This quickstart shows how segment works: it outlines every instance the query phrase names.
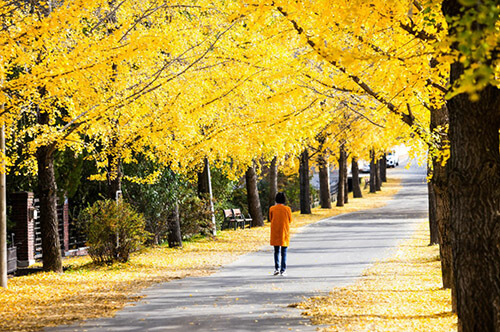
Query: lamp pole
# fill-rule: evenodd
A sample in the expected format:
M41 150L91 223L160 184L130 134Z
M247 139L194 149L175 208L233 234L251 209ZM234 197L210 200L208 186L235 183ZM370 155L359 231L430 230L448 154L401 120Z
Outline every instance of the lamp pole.
M208 159L209 158L205 158L205 166L207 170L208 180L209 197L210 201L210 205L212 221L213 228L212 231L213 236L216 236L216 224L214 207L213 202L212 186L211 181L210 165Z

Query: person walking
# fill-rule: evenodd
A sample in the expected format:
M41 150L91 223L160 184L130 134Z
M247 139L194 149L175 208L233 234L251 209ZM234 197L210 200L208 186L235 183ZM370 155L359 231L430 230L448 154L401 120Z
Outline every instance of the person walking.
M275 200L276 204L269 209L269 216L271 224L271 231L270 242L271 246L274 246L274 258L275 268L274 275L287 276L286 269L287 249L289 245L290 231L290 225L292 221L291 211L290 207L286 206L286 198L284 192L277 192ZM281 252L281 265L280 262L280 250Z

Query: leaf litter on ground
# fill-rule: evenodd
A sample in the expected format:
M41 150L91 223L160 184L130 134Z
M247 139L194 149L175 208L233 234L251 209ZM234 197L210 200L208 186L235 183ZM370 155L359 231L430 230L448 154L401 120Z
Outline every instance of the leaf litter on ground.
M165 282L190 276L204 276L215 272L221 266L231 262L244 253L258 250L269 243L269 223L262 227L222 231L215 237L208 237L186 242L181 250L162 246L154 247L133 254L128 263L99 266L92 263L88 256L64 259L65 272L60 274L44 272L9 279L8 288L0 290L0 331L37 331L44 327L61 325L88 319L113 316L116 311L122 309L126 304L141 299L137 294L143 289L156 283ZM305 225L339 214L383 206L400 188L399 179L389 179L382 191L375 194L364 193L364 198L351 198L346 206L329 209L314 209L310 215L293 214L292 233L296 232Z
M439 249L437 245L429 246L429 227L428 222L423 222L417 229L412 238L402 243L398 248L394 256L381 261L364 271L363 276L354 285L333 289L329 295L310 298L303 302L291 305L304 310L303 315L308 316L315 325L328 325L319 329L322 331L351 331L362 332L411 331L440 332L457 331L457 316L452 313L451 290L442 288L441 269L439 258Z

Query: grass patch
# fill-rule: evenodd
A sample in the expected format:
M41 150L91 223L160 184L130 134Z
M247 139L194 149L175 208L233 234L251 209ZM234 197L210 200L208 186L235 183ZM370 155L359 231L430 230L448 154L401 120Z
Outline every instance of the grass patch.
M442 289L440 261L436 260L439 250L438 246L428 246L428 223L426 222L419 226L412 239L399 246L395 256L376 264L363 273L364 277L351 286L334 289L328 296L314 297L294 306L305 310L303 314L310 317L314 324L329 326L320 330L325 331L457 331L457 317L451 311L451 291Z
M67 258L63 262L67 272L61 274L51 273L39 273L10 279L8 289L0 289L0 331L35 331L47 326L54 326L71 323L72 321L113 316L116 311L124 307L127 302L138 300L137 292L153 284L191 276L203 276L215 272L220 266L232 262L241 254L258 250L264 245L269 245L269 223L264 226L243 230L231 230L220 232L216 238L203 238L192 241L185 242L183 249L173 249L162 246L147 249L139 253L134 253L128 263L105 266L94 265L89 257ZM349 204L341 208L323 209L316 208L311 215L293 214L292 233L297 232L301 227L325 218L344 213L383 206L399 189L399 179L390 179L384 184L383 191L373 194L364 193L365 198L357 199L350 197Z

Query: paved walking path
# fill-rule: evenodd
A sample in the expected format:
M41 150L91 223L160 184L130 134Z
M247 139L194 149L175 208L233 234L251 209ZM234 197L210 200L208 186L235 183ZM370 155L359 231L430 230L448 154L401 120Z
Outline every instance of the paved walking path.
M389 177L402 177L403 188L385 207L357 212L326 219L306 227L292 238L288 254L288 277L273 276L273 257L270 245L261 251L245 255L233 263L223 267L219 272L207 277L187 278L157 285L144 291L145 299L120 311L115 317L89 321L82 325L64 326L46 330L51 331L261 331L315 331L306 318L301 317L301 310L286 306L310 296L327 293L331 288L353 283L375 260L387 257L400 240L407 238L411 235L415 225L427 218L427 187L425 183L425 169L416 167L405 170L401 167L388 170Z

